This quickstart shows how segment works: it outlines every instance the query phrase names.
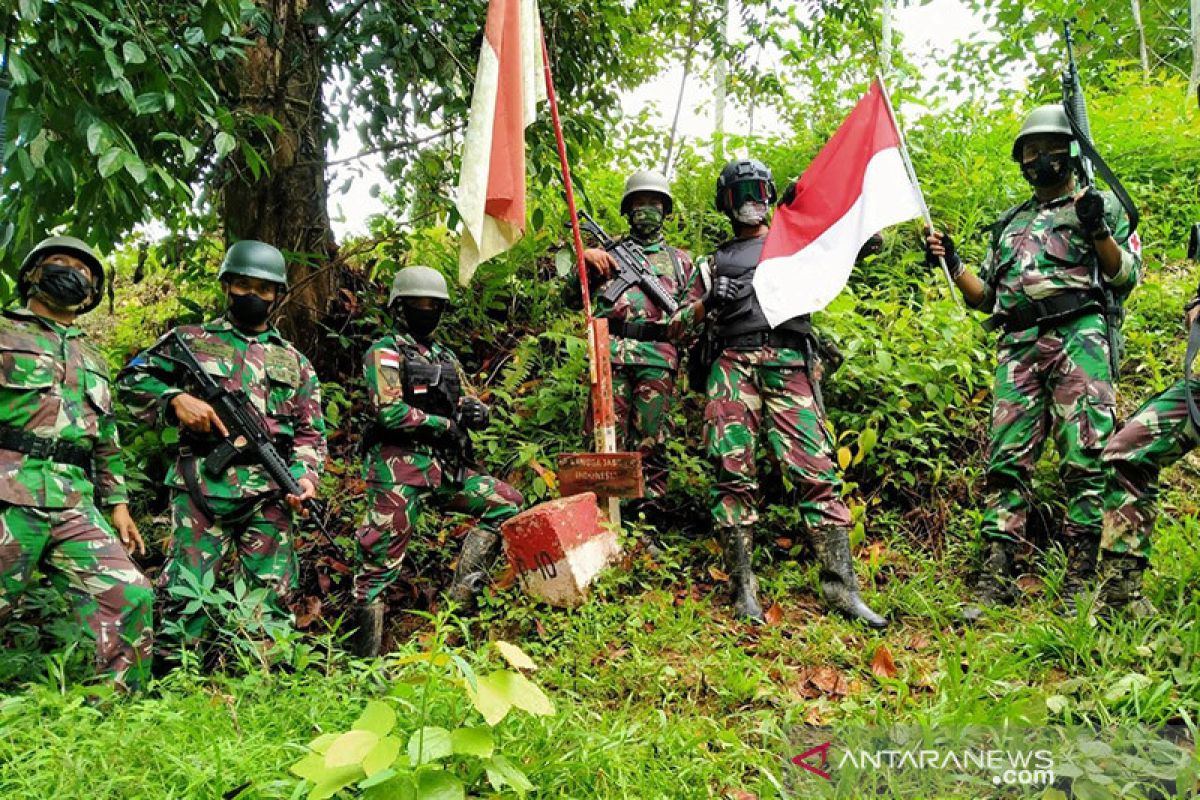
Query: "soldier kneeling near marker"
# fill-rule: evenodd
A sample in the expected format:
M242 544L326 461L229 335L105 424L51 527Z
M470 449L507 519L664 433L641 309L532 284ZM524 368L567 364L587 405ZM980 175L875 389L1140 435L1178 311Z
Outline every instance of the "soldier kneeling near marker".
M465 395L466 380L454 352L432 338L449 298L447 283L439 272L426 266L410 266L397 272L387 304L397 330L377 340L364 357L364 371L374 420L363 441L367 451L362 470L367 484L367 514L357 533L360 565L354 581L357 630L351 647L361 656L377 655L381 647L384 610L381 594L399 577L401 565L423 503L431 499L442 508L476 517L479 523L465 538L448 596L457 603L468 605L482 588L500 545L499 524L517 514L523 501L521 494L503 481L477 472L471 464L469 431L486 428L490 409L475 397Z

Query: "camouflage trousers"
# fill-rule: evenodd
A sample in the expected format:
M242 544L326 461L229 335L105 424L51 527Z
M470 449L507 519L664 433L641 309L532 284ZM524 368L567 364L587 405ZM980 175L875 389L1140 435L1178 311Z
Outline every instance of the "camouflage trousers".
M1110 487L1105 504L1102 543L1103 550L1118 553L1130 553L1150 558L1153 527L1158 513L1159 475L1162 469L1176 462L1199 444L1200 440L1190 421L1187 407L1185 382L1181 380L1169 389L1146 402L1125 424L1104 449L1102 458L1110 476ZM1200 380L1192 380L1191 391L1200 394Z
M190 614L183 614L179 607L190 601L190 597L175 594L176 588L185 588L211 574L217 578L235 552L241 574L250 588L265 588L267 592L264 611L281 620L289 617L285 604L294 588L297 572L297 562L292 539L292 512L278 500L255 504L240 500L206 498L216 517L211 520L198 508L188 491L175 491L172 498L171 509L173 533L168 560L159 578L159 585L166 593L173 607L172 611L182 625L186 643L196 642L206 634L211 621L203 607Z
M91 502L75 509L54 510L12 505L0 505L0 620L6 615L9 604L31 581L35 568L43 571L52 583L69 597L83 632L95 641L97 673L131 689L144 685L150 674L152 647L152 615L153 593L150 584L133 562L100 511Z
M994 376L994 396L987 481L988 492L982 526L983 539L1020 539L1025 532L1031 496L1030 476L1049 439L1053 438L1060 460L1059 470L1067 503L1063 537L1100 536L1106 483L1100 455L1115 427L1115 395L1102 319L1089 315L1042 334L1034 341L1002 346Z
M704 440L707 452L717 469L717 478L712 497L712 515L716 526L750 525L756 521L758 484L755 454L761 432L772 460L779 466L786 489L795 493L796 504L805 526L811 529L849 527L850 513L840 496L841 482L832 460L833 442L822 410L817 405L803 359L797 351L769 348L750 350L725 350L715 363L708 377Z
M399 484L369 484L367 492L367 514L356 533L360 565L354 580L354 593L357 603L372 602L397 580L407 547L425 503L431 501L441 510L458 513L476 518L478 527L495 532L501 523L517 514L523 501L521 494L510 485L493 477L469 471L461 486L444 480L438 487L415 486Z
M671 432L671 412L675 397L676 376L673 370L658 367L614 364L612 370L614 416L618 451L636 451L641 454L644 479L644 496L648 499L663 497L666 493L668 471L665 446ZM592 434L593 417L589 409L586 426L587 434Z

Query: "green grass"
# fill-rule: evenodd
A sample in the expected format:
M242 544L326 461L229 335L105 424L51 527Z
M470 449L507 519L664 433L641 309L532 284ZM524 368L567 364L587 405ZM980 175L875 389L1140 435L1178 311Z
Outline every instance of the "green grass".
M973 629L954 621L963 586L954 568L966 556L966 545L952 543L941 562L895 538L876 551L870 600L891 615L895 625L882 635L820 613L813 566L760 547L766 602L780 604L781 620L759 631L731 623L721 587L707 572L717 561L708 544L668 534L668 555L658 565L641 557L604 578L591 602L574 612L532 606L513 591L492 597L456 649L476 664L497 658L485 641L495 637L517 642L542 666L532 677L554 698L555 716L511 716L498 726L499 750L528 773L538 797L625 798L827 796L873 796L990 797L991 785L927 789L877 774L852 785L828 784L789 763L810 726L833 726L827 736L908 722L947 732L974 725L1009 725L1036 730L1054 726L1181 728L1192 741L1200 705L1200 603L1193 594L1200 572L1200 522L1188 515L1161 523L1149 594L1163 614L1156 620L1098 625L1084 617L1061 619L1053 606L1056 564L1019 608L990 616ZM313 640L291 649L292 667L203 676L191 671L175 672L146 695L88 703L83 688L62 677L59 662L27 670L30 683L0 700L0 796L16 798L215 798L243 786L241 798L290 798L305 792L286 769L303 755L305 744L320 733L347 729L368 699L387 695L398 706L400 732L410 733L420 726L415 697L424 665L356 661ZM430 692L428 725L481 724L458 688L437 680ZM1150 797L1130 763L1114 756L1089 767L1115 782L1088 796ZM871 665L879 647L887 647L897 669L894 677L877 676ZM402 651L416 652L430 640L428 623ZM1172 796L1193 797L1194 781Z

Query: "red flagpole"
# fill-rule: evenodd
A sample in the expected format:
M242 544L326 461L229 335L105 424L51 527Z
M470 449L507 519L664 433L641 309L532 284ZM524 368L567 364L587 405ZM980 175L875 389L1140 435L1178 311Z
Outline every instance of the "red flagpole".
M593 317L587 275L582 237L569 166L550 66L548 53L543 30L541 43L545 81L571 224L583 305L586 320L594 436L597 453L616 452L615 418L613 402L611 367L607 319ZM608 516L613 523L620 524L619 500L614 497L608 499Z

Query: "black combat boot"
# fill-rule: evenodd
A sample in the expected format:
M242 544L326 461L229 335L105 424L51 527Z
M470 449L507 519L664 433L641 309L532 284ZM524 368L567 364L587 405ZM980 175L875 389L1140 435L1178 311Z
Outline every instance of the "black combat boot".
M1141 619L1156 615L1158 610L1142 593L1143 575L1148 565L1147 559L1133 554L1105 553L1099 564L1100 585L1099 596L1100 614L1108 619L1119 613L1134 619Z
M490 568L494 560L496 549L500 541L500 536L498 532L477 528L468 533L464 540L454 578L447 592L448 597L465 610L472 607L477 596L487 581Z
M362 658L371 658L379 655L382 647L383 624L384 620L384 605L381 601L377 600L368 604L358 607L355 612L355 629L350 639L349 644L352 654Z
M1096 574L1096 563L1099 551L1099 536L1082 534L1067 538L1064 544L1066 567L1061 593L1061 610L1064 616L1074 617L1080 604L1086 601L1087 594L1094 589Z
M753 550L753 531L748 526L722 527L721 538L725 563L731 581L731 592L735 616L743 620L757 624L766 622L758 597L758 583L752 569L751 558Z
M820 580L823 594L827 604L831 609L852 620L861 620L873 629L887 628L888 621L868 607L859 594L859 587L850 550L848 530L840 528L826 528L813 531L813 541L820 567Z
M1015 558L1016 542L1006 539L989 539L985 544L984 558L979 575L973 587L974 602L962 609L962 617L969 622L975 622L982 616L984 608L992 608L1002 605L1012 605L1015 600L1015 596L1012 583L1012 574Z

